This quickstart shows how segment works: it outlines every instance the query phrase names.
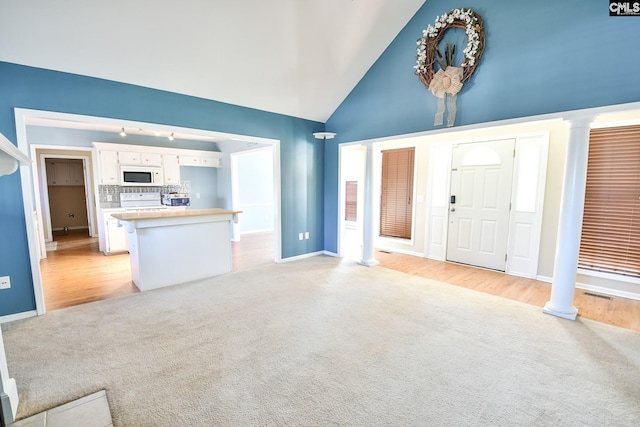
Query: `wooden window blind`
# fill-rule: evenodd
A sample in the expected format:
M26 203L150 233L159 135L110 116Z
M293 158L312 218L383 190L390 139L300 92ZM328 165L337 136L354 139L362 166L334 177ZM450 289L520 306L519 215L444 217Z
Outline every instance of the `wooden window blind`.
M580 268L640 277L640 126L621 127L591 130L590 135L585 203L579 260L578 264Z
M413 188L415 147L401 149L387 150L382 150L382 174L381 197L380 228L380 235L384 236L410 239L412 232Z
M346 181L345 202L345 221L357 221L357 200L358 190L357 181Z

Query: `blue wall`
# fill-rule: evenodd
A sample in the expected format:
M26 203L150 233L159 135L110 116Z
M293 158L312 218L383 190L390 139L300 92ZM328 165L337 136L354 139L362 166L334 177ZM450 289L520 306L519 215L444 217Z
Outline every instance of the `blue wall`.
M432 130L437 100L422 84L414 74L416 40L422 36L422 31L439 16L455 7L471 7L483 18L486 38L486 50L474 74L465 84L457 99L458 112L455 125L459 126L578 109L640 101L640 56L637 49L640 36L640 17L609 17L608 2L591 0L541 0L534 2L525 1L477 0L468 4L453 4L446 0L429 0L420 9L329 119L325 127L338 135L325 144L325 250L337 252L338 180L338 143Z
M323 249L323 191L324 155L322 142L313 138L312 133L324 130L324 125L320 123L188 96L105 80L0 62L0 131L15 144L16 136L13 108L26 108L122 119L226 132L281 140L282 207L282 256L286 258ZM0 177L0 275L11 275L12 289L0 291L0 316L36 309L35 304L28 251L19 174ZM297 230L310 230L312 237L309 241L297 241Z

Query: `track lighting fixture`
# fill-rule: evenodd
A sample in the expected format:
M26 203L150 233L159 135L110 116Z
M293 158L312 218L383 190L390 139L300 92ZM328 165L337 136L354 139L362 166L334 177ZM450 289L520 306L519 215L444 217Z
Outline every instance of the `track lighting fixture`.
M121 129L120 136L125 137L127 136L127 133L126 135L125 130L123 126Z
M171 142L172 141L174 140L174 133L172 132L168 138Z

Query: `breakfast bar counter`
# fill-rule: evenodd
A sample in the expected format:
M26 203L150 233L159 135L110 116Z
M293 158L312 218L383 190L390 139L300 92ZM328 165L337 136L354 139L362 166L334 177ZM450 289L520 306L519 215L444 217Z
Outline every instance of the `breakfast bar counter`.
M237 222L237 215L242 212L215 208L213 209L190 209L178 211L147 211L116 213L111 215L126 227L129 244L132 280L139 289L143 291L211 277L232 271L231 238L230 233L231 221Z

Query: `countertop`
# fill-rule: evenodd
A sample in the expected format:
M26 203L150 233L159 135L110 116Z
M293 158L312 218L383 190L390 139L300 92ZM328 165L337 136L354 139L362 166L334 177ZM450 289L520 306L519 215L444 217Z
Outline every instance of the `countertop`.
M156 219L167 218L175 218L199 216L224 215L234 215L243 212L241 211L235 211L218 208L211 208L209 209L198 209L176 210L148 211L113 213L110 215L113 217L123 221L132 220Z

